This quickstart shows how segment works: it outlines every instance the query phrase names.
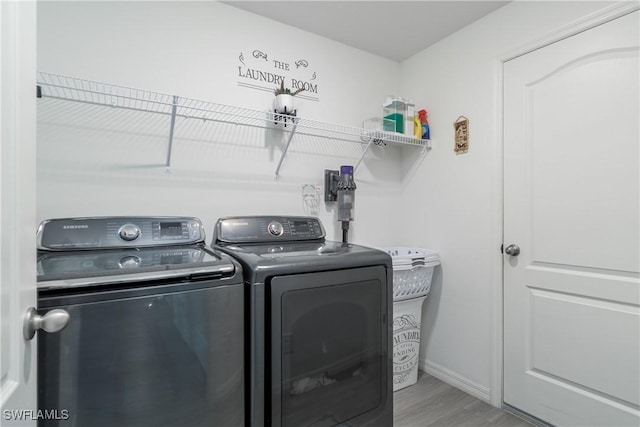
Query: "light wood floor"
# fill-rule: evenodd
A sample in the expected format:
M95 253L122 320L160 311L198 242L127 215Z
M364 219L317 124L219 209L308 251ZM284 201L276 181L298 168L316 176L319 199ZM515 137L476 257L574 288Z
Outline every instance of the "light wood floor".
M486 403L421 371L419 378L416 384L394 393L394 427L518 427L531 427L531 424Z

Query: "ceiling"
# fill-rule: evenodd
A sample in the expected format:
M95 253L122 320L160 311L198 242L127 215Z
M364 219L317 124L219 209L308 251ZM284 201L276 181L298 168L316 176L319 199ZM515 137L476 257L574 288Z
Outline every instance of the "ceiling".
M394 61L402 61L462 28L510 2L507 1L223 1L223 3L305 30Z

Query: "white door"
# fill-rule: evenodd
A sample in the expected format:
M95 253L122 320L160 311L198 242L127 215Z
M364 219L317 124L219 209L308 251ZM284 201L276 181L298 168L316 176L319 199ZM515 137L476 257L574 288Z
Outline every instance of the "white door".
M640 351L639 154L639 15L637 11L507 62L504 67L504 245L519 245L520 255L504 255L504 402L553 425L596 426L640 426Z
M36 307L35 248L35 147L36 29L36 2L14 2L0 1L0 97L0 310L0 426L16 425L35 426L37 417L36 406L36 340L26 341L23 337L23 316L28 307Z

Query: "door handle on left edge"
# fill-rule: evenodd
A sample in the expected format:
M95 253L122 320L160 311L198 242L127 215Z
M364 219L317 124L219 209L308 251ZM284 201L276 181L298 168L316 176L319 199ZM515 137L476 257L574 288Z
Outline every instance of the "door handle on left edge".
M33 338L37 330L42 330L49 333L55 333L60 331L66 327L71 317L67 311L60 309L55 309L50 311L43 315L38 315L36 310L34 307L30 307L25 314L23 322L23 336L27 341Z

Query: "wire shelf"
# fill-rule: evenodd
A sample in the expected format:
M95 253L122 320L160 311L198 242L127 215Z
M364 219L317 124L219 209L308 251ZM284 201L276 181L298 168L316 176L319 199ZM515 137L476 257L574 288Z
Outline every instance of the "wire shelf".
M254 127L265 128L280 124L289 129L290 133L287 145L276 171L277 176L294 134L312 136L368 144L356 166L356 170L371 145L394 144L408 145L425 148L430 146L428 141L397 133L377 130L366 130L362 128L330 123L293 116L288 116L270 111L262 111L198 100L134 88L44 72L38 72L38 97L51 98L101 106L160 114L171 116L171 129L169 137L169 149L166 167L170 168L171 156L171 146L176 118L193 119Z
M171 115L173 97L169 95L132 88L76 78L43 72L38 72L39 96L97 105Z

